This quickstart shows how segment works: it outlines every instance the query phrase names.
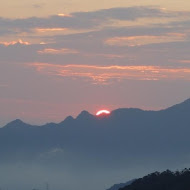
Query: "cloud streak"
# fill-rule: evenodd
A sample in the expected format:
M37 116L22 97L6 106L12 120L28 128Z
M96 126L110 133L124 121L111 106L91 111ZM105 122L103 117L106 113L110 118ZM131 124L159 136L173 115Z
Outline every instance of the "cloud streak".
M38 32L58 32L67 30L67 28L36 28L35 30Z
M33 63L28 65L31 66L35 68L38 72L45 74L62 77L69 77L73 79L81 78L89 80L93 83L96 84L108 84L113 81L130 80L190 80L190 68L176 68L156 66L121 66L117 65L107 66L85 65L59 65L43 63Z
M74 30L83 29L96 28L103 25L108 24L114 24L115 20L126 21L134 21L140 18L151 18L155 17L156 18L164 17L166 18L179 15L179 13L175 12L168 12L164 10L158 8L150 7L127 7L125 8L117 8L105 9L92 12L75 12L68 15L61 13L57 15L53 15L45 18L32 17L30 18L12 19L0 18L0 27L1 25L0 34L4 34L7 32L17 33L24 32L35 31L36 29L42 32L47 30L54 31L55 29L64 30L67 28L70 29L76 29Z
M105 44L113 46L129 46L133 47L136 46L140 46L148 44L162 43L171 42L184 41L186 37L186 35L181 33L168 33L170 34L163 35L159 35L155 36L151 35L137 36L128 36L116 37L110 38L105 41Z
M17 41L11 41L7 42L9 41L0 42L1 45L8 46L12 46L17 44L24 45L30 45L30 43L26 41L24 41L20 39Z
M62 54L76 54L80 53L76 50L72 49L68 49L64 48L60 49L47 48L39 51L37 52L40 54L55 54L53 55Z

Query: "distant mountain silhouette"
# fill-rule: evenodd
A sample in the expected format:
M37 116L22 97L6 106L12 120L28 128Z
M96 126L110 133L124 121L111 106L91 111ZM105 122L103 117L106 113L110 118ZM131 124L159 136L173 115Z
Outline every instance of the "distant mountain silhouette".
M121 188L125 187L129 185L135 181L135 179L133 180L131 180L125 183L116 184L111 187L108 189L106 190L119 190Z
M33 127L35 127L29 124L24 123L22 120L18 119L17 119L13 121L4 126L4 128L8 128L17 129L25 128L26 126L26 128Z
M4 127L0 129L0 151L7 150L3 157L7 160L11 159L13 157L6 158L6 155L10 154L14 154L14 151L19 151L23 153L20 159L24 159L25 150L31 159L37 157L43 152L57 148L62 148L72 153L77 152L82 157L90 154L91 157L99 155L97 161L102 161L107 159L106 164L113 164L114 159L110 159L116 157L123 162L134 157L139 156L144 160L149 152L154 158L166 157L168 158L172 155L181 154L185 157L189 151L190 137L189 139L190 127L190 98L182 103L160 111L146 111L134 108L123 108L112 111L110 115L103 116L99 117L91 114L86 111L82 111L75 119L70 116L60 123L51 123L41 126L33 126L25 123L18 119L9 123Z
M16 120L7 124L7 125L0 129L0 158L1 176L9 178L10 174L14 170L16 176L21 173L21 169L20 164L25 164L26 168L23 171L23 178L29 181L38 174L39 180L43 176L55 180L55 184L65 184L69 181L65 188L73 186L72 190L79 187L74 185L80 182L81 188L96 190L98 185L105 188L104 184L111 186L114 180L134 179L157 170L171 169L188 167L190 151L189 147L190 143L190 99L181 103L160 111L146 111L135 108L122 108L112 111L110 115L95 116L83 110L76 118L70 116L59 123L49 123L42 126L33 126L25 123L20 120ZM26 172L33 172L30 179L27 178ZM96 179L96 186L90 185L94 178ZM90 186L84 186L87 182ZM39 175L44 172L45 170L45 174ZM57 177L49 177L53 175ZM9 184L9 179L6 183ZM35 167L37 168L34 172Z
M177 104L173 106L172 106L165 110L171 110L169 111L174 110L172 111L176 110L180 111L179 110L181 111L186 111L184 112L189 111L190 103L190 99L188 99L183 102L179 104Z
M190 188L190 171L189 169L185 169L180 172L179 171L175 172L171 172L170 170L165 171L161 173L157 172L155 172L144 177L136 180L129 185L126 186L122 188L119 189L122 190L189 190Z

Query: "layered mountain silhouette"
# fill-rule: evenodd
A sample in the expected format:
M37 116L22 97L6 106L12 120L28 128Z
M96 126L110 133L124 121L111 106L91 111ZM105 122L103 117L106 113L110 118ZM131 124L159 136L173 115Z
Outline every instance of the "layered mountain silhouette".
M90 184L85 188L93 190L98 188L105 189L104 184L107 184L107 188L115 182L125 179L134 179L156 170L183 168L189 166L190 150L189 148L190 140L189 136L190 132L190 99L181 103L160 111L146 111L134 108L123 108L112 111L110 115L102 115L98 117L83 110L76 118L70 116L60 123L49 123L42 126L33 126L25 123L20 120L13 121L0 129L0 165L6 166L12 164L24 163L27 165L34 165L38 168L42 166L51 172L47 175L50 176L52 171L58 172L56 181L64 171L67 181L71 180L69 184L66 188L73 190L80 187L69 188L77 178L83 189L82 180ZM96 183L92 188L91 184L96 177ZM4 176L10 172L6 171L1 175ZM61 185L62 180L54 182ZM31 172L34 167L32 166Z
M111 114L99 117L92 115L86 111L82 111L75 119L70 116L60 123L51 123L41 126L33 126L25 123L18 119L7 124L7 125L0 129L0 150L5 160L8 160L13 157L6 158L7 153L13 154L17 152L27 153L27 158L29 154L31 158L38 157L42 152L46 152L58 148L70 152L71 149L74 154L75 151L82 155L90 153L91 156L96 156L102 160L105 157L112 156L122 160L133 158L140 155L144 160L148 153L153 157L165 157L176 156L178 153L184 155L189 153L189 146L190 140L189 136L190 128L190 98L182 103L160 111L144 111L140 109L128 108L117 109L111 112ZM110 157L107 162L112 161ZM23 153L21 159L24 159Z

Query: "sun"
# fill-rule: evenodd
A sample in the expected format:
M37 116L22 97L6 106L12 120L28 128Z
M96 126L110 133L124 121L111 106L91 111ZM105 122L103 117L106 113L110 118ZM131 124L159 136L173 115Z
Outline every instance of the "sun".
M105 115L109 115L110 113L110 111L106 110L99 110L96 114L96 116Z

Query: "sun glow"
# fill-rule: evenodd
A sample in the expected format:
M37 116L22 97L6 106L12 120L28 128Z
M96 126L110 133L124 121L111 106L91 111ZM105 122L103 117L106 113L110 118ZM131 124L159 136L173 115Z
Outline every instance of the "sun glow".
M96 116L105 115L109 115L110 113L110 111L106 110L101 110L97 112L96 115Z

